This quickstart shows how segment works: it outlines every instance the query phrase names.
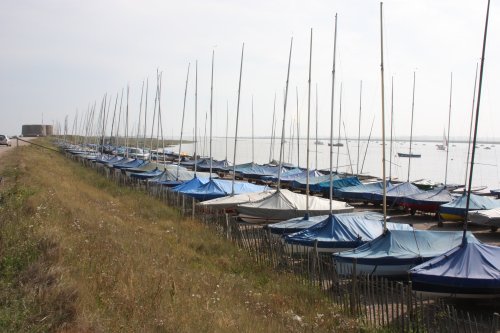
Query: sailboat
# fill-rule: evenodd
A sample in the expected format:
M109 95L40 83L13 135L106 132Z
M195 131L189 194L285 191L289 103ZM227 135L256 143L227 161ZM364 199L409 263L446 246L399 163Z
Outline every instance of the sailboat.
M412 105L411 117L410 138L410 144L409 151L408 153L404 152L399 152L397 153L399 157L409 158L420 158L422 154L414 153L412 151L413 131L413 121L414 109L415 89L415 73L414 71L413 80L413 84ZM409 164L408 169L410 169L410 161L409 159Z
M442 144L436 144L436 146L437 150L446 151L448 148L448 143L447 139L446 134L447 133L443 132L443 140Z
M313 196L309 196L309 186L307 186L306 195L294 193L290 191L280 188L281 173L279 171L277 189L275 193L266 199L253 203L238 205L237 209L240 217L243 221L251 223L273 223L300 217L302 218L310 216L325 215L329 213L351 212L354 208L344 202L334 201ZM287 84L285 90L285 97L281 143L280 154L280 165L283 161L283 149L285 133L284 127L286 116L288 87L291 56L293 39L291 39L289 61L287 76ZM311 51L312 49L312 29L311 31ZM310 107L308 107L308 118L310 115ZM309 178L309 173L306 173L306 178ZM309 144L309 134L307 140ZM307 163L307 168L309 168L309 163Z
M490 1L488 0L484 34L482 50L480 77L477 99L473 145L470 169L464 227L462 240L461 244L433 260L418 266L409 271L413 289L420 292L428 293L457 298L500 298L500 247L483 244L467 237L468 216L471 192L475 153L477 140L477 133L481 96L485 53Z

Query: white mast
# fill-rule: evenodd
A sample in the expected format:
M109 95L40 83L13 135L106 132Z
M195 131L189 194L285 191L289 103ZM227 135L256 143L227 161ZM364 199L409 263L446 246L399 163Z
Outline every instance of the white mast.
M179 172L181 157L182 148L183 132L184 121L187 92L189 75L190 68L190 64L189 62L188 66L186 79L184 96L183 109L182 114L181 131L179 148L178 165L177 164L176 180L180 179L179 178Z
M282 133L280 147L280 156L278 174L277 190L279 191L280 187L281 179L281 172L283 160L283 148L284 144L285 128L286 113L287 103L288 90L289 80L290 69L291 59L293 44L293 36L291 39L289 55L289 59L287 72L287 76L285 88L284 103L284 109L282 127Z
M384 73L383 50L383 2L380 2L380 31L381 41L380 45L381 63L381 96L382 118L382 170L383 192L383 206L384 226L384 230L387 230L387 217L386 182L386 175L385 144L385 104L384 81Z
M240 102L241 90L242 70L243 66L244 52L244 44L243 42L242 47L240 65L239 81L238 88L237 109L236 117L235 136L235 140L233 156L233 172L232 185L231 196L235 195L234 194L235 181L236 173L236 160L237 142L238 132L239 112Z
M333 127L334 123L333 119L334 115L335 77L336 57L336 50L337 28L337 14L335 14L335 18L334 41L333 57L332 74L332 83L331 106L331 111L330 134L330 161L329 194L330 204L329 202L330 216L333 212L333 207L332 203L333 197L333 131L334 131Z
M311 27L310 34L310 51L309 66L308 89L308 110L307 133L307 149L306 164L307 162L306 169L306 216L310 215L309 214L309 196L310 186L309 182L310 182L309 176L310 164L310 119L311 85L311 78L312 56L312 43L313 31Z

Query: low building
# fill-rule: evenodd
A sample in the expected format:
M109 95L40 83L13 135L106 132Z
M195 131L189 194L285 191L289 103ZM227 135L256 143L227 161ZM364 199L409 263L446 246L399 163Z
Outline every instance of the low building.
M26 137L34 137L49 136L53 135L53 126L51 125L23 125L22 128L22 135Z

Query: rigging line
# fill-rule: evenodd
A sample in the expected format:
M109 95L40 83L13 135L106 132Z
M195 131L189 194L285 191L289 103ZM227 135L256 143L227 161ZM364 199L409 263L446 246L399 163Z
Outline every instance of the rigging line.
M353 174L352 160L351 159L349 147L348 142L347 135L346 131L345 124L343 121L342 123L344 131L345 143L346 141L347 154L349 158L349 162L351 171L351 174Z

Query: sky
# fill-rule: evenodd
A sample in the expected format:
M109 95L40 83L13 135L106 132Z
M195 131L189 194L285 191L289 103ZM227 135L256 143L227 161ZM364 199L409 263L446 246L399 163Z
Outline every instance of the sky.
M357 136L361 101L361 136L367 137L374 120L373 136L381 135L380 2L371 0L263 1L194 0L176 1L152 0L99 0L78 1L1 0L0 8L0 134L20 134L22 124L42 123L63 125L66 115L70 133L78 113L78 122L94 103L99 107L105 94L112 105L107 116L111 119L117 94L129 87L129 131L135 133L139 116L142 83L147 79L149 86L147 124L151 125L157 69L162 72L161 106L164 136L180 137L185 83L189 63L190 67L185 113L184 136L191 136L194 130L195 97L194 68L198 62L198 129L203 135L205 116L210 107L210 91L211 55L214 50L213 135L225 136L227 107L229 111L229 135L234 136L241 51L245 42L242 76L239 129L239 136L250 136L252 132L252 95L254 103L254 131L256 136L269 136L271 132L275 95L277 116L281 125L290 42L293 38L286 125L287 133L293 121L300 120L300 137L305 137L307 132L309 44L312 29L311 115L310 122L311 136L315 135L315 112L317 107L319 137L328 137L330 132L333 51L335 14L338 15L336 73L334 91L334 127L337 134L342 85L342 118L347 136ZM414 123L413 132L415 136L441 137L447 127L450 102L450 77L453 72L451 137L468 137L476 64L480 61L487 1L443 0L389 0L384 2L383 17L386 115L388 132L391 106L394 111L394 132L396 136L410 136L413 78L415 74ZM500 138L497 128L500 123L500 4L494 1L491 5L480 113L479 137L487 139ZM391 99L391 77L394 83Z

